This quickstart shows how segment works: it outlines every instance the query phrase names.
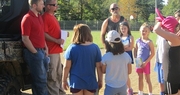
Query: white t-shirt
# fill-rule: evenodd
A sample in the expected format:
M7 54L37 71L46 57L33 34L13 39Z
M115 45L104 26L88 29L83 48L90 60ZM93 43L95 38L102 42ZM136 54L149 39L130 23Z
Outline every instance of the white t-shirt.
M162 38L164 37L158 36L157 43L156 41L157 46L156 57L156 62L167 64L167 62L169 62L168 54L170 46L168 43L169 42L165 40L167 39Z
M166 74L162 74L164 75L164 79L167 79L167 75L165 75L169 72L165 70L168 70L169 58L169 52L170 46L167 40L160 36L158 36L157 43L156 42L157 46L156 57L156 62L162 63L163 69L166 69L162 71Z
M106 65L106 70L105 81L106 85L110 86L111 87L118 88L124 86L126 84L128 77L128 64L131 64L131 60L132 60L130 56L125 52L122 54L117 55L113 55L111 52L107 52L107 53L103 55L102 60L102 64L105 65Z

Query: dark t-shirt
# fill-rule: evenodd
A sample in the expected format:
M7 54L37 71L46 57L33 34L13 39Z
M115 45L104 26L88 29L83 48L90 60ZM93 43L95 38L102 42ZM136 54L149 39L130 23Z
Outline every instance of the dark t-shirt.
M112 22L112 21L109 16L108 21L108 23L106 31L107 33L111 30L114 30L119 31L119 23L124 21L124 17L122 16L120 16L120 20L117 22Z
M167 80L168 82L172 83L176 83L177 84L178 83L179 85L180 81L180 46L176 46L174 47L170 47L169 52L169 62L168 71L167 75L168 73Z

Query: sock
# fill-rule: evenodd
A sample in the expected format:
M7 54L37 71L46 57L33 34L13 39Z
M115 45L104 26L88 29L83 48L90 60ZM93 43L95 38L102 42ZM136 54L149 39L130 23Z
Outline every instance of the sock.
M149 95L152 95L152 93L149 93Z
M139 95L143 95L143 91L139 91L138 94Z
M160 95L164 95L164 92L160 92Z

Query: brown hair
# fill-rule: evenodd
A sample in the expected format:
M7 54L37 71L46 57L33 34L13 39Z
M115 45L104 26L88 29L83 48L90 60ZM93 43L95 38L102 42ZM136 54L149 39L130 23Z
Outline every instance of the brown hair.
M124 21L118 24L121 26L119 28L122 26L126 26L128 29L128 35L131 35L131 32L128 22ZM120 33L121 38L123 35L120 29L119 29Z
M179 22L176 26L175 31L176 34L180 29L180 25Z
M180 16L180 10L178 10L173 14L177 14L179 18Z
M105 42L105 46L106 52L112 52L114 56L115 55L121 54L125 52L124 47L124 46L121 41L118 43L114 43L106 41ZM121 38L117 38L114 40L119 39Z
M85 41L92 42L93 40L93 38L91 34L91 31L88 25L84 24L77 24L79 25L75 25L73 29L74 33L72 39L72 43L77 44L81 44L87 42Z

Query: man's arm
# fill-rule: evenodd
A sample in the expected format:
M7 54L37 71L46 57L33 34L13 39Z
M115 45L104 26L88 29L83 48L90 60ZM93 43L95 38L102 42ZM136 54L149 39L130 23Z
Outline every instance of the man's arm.
M106 31L108 23L108 19L106 19L103 23L101 27L101 41L104 46L105 46L105 39Z
M62 39L57 39L53 37L46 33L45 34L45 38L48 42L49 41L59 44L63 44L64 42L64 40Z
M29 36L22 36L22 40L27 49L33 53L37 53L37 51L32 44L29 38Z

